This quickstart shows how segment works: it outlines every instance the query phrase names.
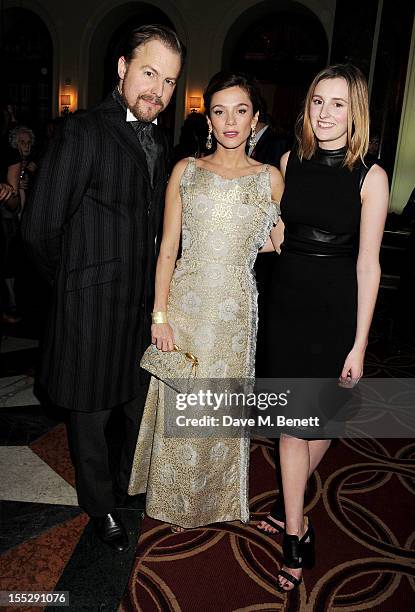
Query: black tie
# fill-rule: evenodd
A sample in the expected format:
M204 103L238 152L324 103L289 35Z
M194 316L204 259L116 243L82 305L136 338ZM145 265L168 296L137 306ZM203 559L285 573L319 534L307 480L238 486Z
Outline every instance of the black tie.
M131 124L136 133L141 146L145 154L149 174L152 187L153 185L156 162L159 152L159 147L155 137L156 127L151 123L147 123L139 121L132 121Z

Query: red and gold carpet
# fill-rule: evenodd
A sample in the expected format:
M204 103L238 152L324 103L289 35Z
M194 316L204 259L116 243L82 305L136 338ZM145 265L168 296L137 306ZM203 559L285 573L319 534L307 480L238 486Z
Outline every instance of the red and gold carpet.
M241 612L281 610L295 612L377 611L382 612L415 610L415 533L413 520L415 503L415 441L371 440L340 441L330 450L310 484L308 494L307 512L312 518L317 534L317 562L314 570L306 571L299 590L290 595L280 594L275 587L275 577L281 562L281 537L271 538L259 532L254 525L269 509L275 497L273 465L273 442L266 440L254 440L251 451L251 506L252 522L246 526L239 524L222 524L175 534L165 524L149 519L144 520L128 588L120 607L121 612L139 611L150 612L170 610L176 612Z

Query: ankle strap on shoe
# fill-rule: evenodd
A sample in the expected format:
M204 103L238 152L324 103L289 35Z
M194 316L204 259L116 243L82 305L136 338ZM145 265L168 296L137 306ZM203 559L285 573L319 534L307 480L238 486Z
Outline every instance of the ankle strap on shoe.
M300 542L298 536L294 535L286 534L285 533L283 541L283 552L284 564L288 567L292 569L298 569L302 567L302 562Z

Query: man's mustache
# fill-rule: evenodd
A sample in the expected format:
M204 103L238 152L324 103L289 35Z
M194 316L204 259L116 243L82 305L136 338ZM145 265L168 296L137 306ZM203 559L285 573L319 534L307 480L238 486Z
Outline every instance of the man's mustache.
M163 110L164 106L164 105L160 97L157 96L141 95L139 98L152 103L156 105L159 105Z

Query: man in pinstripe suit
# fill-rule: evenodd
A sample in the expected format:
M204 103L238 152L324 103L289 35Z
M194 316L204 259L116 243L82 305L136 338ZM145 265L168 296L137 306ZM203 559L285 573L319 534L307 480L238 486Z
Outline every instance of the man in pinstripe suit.
M139 359L150 342L150 318L156 256L155 241L161 219L167 173L167 145L160 131L152 122L171 100L184 58L183 47L174 32L161 26L143 26L131 32L118 63L119 86L101 105L87 113L68 118L61 132L54 140L40 165L39 175L22 223L23 235L37 265L54 286L54 300L44 344L39 380L53 403L70 410L70 436L76 473L77 492L80 506L91 516L99 537L120 553L129 546L126 531L114 510L119 496L126 496L132 461L148 384L147 374L139 369ZM113 409L124 410L126 424L119 473L114 476L110 470L105 429Z

